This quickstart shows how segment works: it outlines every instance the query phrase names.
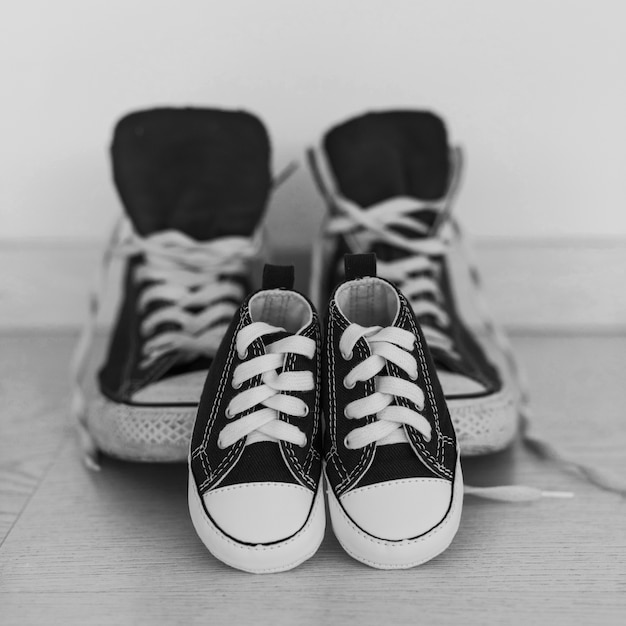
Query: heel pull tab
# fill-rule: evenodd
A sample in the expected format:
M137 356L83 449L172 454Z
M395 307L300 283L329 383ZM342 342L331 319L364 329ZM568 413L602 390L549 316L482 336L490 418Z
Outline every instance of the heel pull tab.
M262 289L283 289L292 290L294 285L294 266L292 265L286 266L266 264L263 271Z
M344 260L345 274L346 280L351 280L366 277L376 277L377 273L376 268L376 255L373 253L369 253L365 254L344 254Z

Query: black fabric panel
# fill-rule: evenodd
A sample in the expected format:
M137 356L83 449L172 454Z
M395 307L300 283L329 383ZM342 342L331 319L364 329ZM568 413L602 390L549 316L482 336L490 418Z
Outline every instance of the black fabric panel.
M229 469L244 449L243 442L239 441L230 448L222 451L217 445L217 439L222 428L230 422L223 412L235 393L230 382L235 367L242 362L239 358L233 342L238 329L251 322L247 308L242 306L235 315L219 347L207 376L200 400L191 441L191 468L197 484L200 485L215 477L218 468ZM222 392L224 397L218 398L220 386L223 376L226 381ZM228 463L226 459L232 455L232 463ZM213 404L217 405L212 419ZM248 350L254 350L254 345ZM242 389L248 388L246 384Z
M120 196L137 231L143 235L167 229L179 230L198 240L234 235L248 236L253 232L265 208L271 184L269 137L263 125L255 116L245 112L189 108L161 108L131 113L120 120L116 126L111 149L114 179Z
M355 428L374 422L376 416L370 415L358 420L345 418L344 413L345 406L351 402L373 393L375 389L373 381L357 382L353 389L346 389L343 384L344 378L358 362L370 356L370 349L362 338L356 343L353 352L354 358L348 362L343 359L340 352L339 343L343 331L348 327L348 323L338 308L333 294L327 313L323 381L325 427L325 439L326 471L331 485L337 493L358 479L358 468L364 470L374 454L375 445L371 444L364 448L354 450L346 448L344 444L345 437ZM349 477L354 474L354 481Z
M403 195L429 200L437 199L445 195L449 174L449 165L447 133L443 120L433 113L421 111L390 111L364 114L331 129L325 136L324 145L334 175L341 193L364 208L394 196Z
M258 442L245 447L241 455L230 471L219 485L219 487L252 482L274 482L298 484L293 475L285 463L278 444L274 442Z
M372 253L368 253L366 254L346 254L344 258L345 276L346 280L350 280L358 278L369 277L376 277L376 255Z
M441 387L432 356L418 322L406 298L400 292L401 310L397 326L415 334L418 339L412 353L418 364L418 376L417 383L425 394L426 399L425 406L421 413L431 424L435 424L435 413L438 417L439 437L434 430L431 440L427 443L414 429L408 428L409 437L417 449L421 449L450 472L454 472L454 464L448 464L448 447L452 452L452 457L456 460L456 436L443 391ZM394 369L393 374L408 379L405 373L390 365Z
M443 359L436 350L432 354L436 364L469 376L482 384L486 389L485 393L494 393L501 390L503 382L497 369L491 362L478 342L463 321L458 310L454 299L450 277L450 270L446 261L442 259L441 285L445 308L451 319L450 327L452 331L454 344L461 357L460 367L456 366ZM462 395L450 397L465 397Z
M132 394L144 386L145 382L160 378L176 361L176 354L164 355L146 368L141 368L143 337L140 330L142 318L138 308L138 301L143 287L137 284L133 278L135 270L142 261L137 255L127 262L123 286L123 296L109 344L107 356L98 376L101 391L106 397L119 402L129 402Z
M437 478L438 476L417 458L409 443L399 443L376 447L373 461L368 469L359 481L357 486L361 487L382 482L407 478Z
M266 264L263 271L262 288L266 290L280 288L289 290L293 289L295 274L294 265L284 266Z

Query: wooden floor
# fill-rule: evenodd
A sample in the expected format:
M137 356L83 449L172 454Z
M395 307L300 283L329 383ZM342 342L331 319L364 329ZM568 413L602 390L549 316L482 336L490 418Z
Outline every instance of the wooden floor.
M463 464L467 482L483 485L513 482L575 492L575 498L514 505L492 503L467 497L460 530L451 547L441 557L410 571L380 572L350 560L329 531L318 555L294 571L259 577L232 570L211 558L195 535L186 510L186 467L138 465L106 461L100 474L86 471L79 460L67 411L67 363L74 337L67 333L0 334L0 624L271 624L431 624L466 623L626 624L626 500L591 487L516 446L508 452ZM514 343L528 371L540 420L539 429L568 453L621 474L626 474L626 336L533 335L514 336Z

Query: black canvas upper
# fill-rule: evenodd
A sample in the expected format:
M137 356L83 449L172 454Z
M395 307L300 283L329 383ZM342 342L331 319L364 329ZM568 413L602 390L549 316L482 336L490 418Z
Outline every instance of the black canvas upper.
M232 379L235 368L241 362L235 346L237 332L253 321L249 306L253 293L243 303L234 317L210 368L199 405L191 443L191 468L196 485L201 494L214 487L251 482L280 482L297 484L316 491L321 471L321 371L321 330L318 316L311 304L312 320L299 334L315 341L317 348L312 361L301 355L288 355L284 371L312 371L315 383L314 389L306 392L291 392L306 402L310 413L305 417L294 417L280 412L279 418L295 425L306 435L306 445L302 447L284 441L276 442L261 441L246 446L243 438L226 449L220 449L217 442L221 431L230 421L225 414L226 408L234 395L260 383L260 375L249 381L236 391L232 388ZM263 337L253 342L248 350L247 359L265 354L265 346L287 335L281 332ZM266 285L276 285L277 276L273 275ZM247 413L257 410L259 406L251 408Z
M246 112L188 108L162 108L131 113L120 120L115 128L111 150L114 179L126 212L136 232L142 237L167 230L179 231L197 241L205 241L228 236L250 236L258 226L266 206L271 186L269 138L263 124L254 116ZM99 375L100 388L104 395L115 401L130 403L135 392L166 376L209 367L208 358L199 358L181 365L177 353L166 353L146 368L140 367L143 342L149 338L141 336L140 327L143 315L139 312L138 301L146 284L139 284L135 279L136 269L143 263L141 255L136 255L127 262L122 300L104 364ZM231 279L243 284L245 291L249 291L248 277L232 275ZM155 333L177 328L172 322L156 327ZM145 314L164 304L156 301Z
M447 133L443 120L433 113L418 111L390 111L362 115L332 128L323 138L323 148L339 193L364 209L393 197L406 196L435 203L443 198L448 191L451 177L451 164ZM431 257L438 267L436 278L440 286L442 305L450 317L451 325L444 330L451 338L459 358L452 358L442 350L433 347L432 355L438 367L472 378L484 385L486 395L500 390L502 382L496 368L490 362L464 323L456 306L451 284L449 263L445 256ZM323 278L327 294L344 279L340 269L345 253L355 252L344 237L339 236L329 267L329 274ZM381 261L394 261L412 253L384 242L373 242L371 249L357 252L373 252ZM419 207L412 215L421 222L431 226L432 230L425 236L436 236L440 209ZM432 316L425 316L419 322L439 327L438 321Z
M335 301L336 290L330 300L326 320L326 335L323 372L324 395L326 471L330 485L338 497L353 489L385 481L419 477L453 479L457 460L457 450L455 433L429 350L411 307L399 291L400 310L394 325L415 335L416 342L412 352L418 365L418 378L416 382L426 395L425 407L420 412L432 425L432 436L429 442L414 428L403 426L410 442L384 445L371 444L358 450L345 447L344 439L354 429L376 421L376 415L370 415L360 420L344 417L346 404L375 392L375 379L358 382L353 389L346 389L342 381L352 369L371 354L367 341L362 338L356 343L351 360L345 360L341 355L339 344L343 331L351 324ZM407 380L408 376L403 370L388 362L384 373ZM417 407L403 400L404 405L417 411ZM366 280L357 278L353 283Z

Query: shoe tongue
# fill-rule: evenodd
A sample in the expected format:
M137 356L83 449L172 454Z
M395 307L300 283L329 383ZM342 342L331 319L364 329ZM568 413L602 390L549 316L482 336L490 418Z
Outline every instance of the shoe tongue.
M425 200L438 200L446 193L450 166L448 154L447 132L442 119L432 113L417 111L393 111L378 113L369 113L350 120L330 130L325 137L324 146L333 173L342 194L364 208L396 196L407 196Z
M136 231L143 236L167 229L178 230L197 240L206 240L227 236L250 236L259 222L267 201L271 182L269 138L263 125L257 118L245 112L187 108L183 109L156 109L132 113L120 120L115 129L111 151L114 177L118 191Z
M324 139L324 146L334 178L341 194L365 208L397 196L406 196L425 201L435 201L441 199L447 191L450 169L448 141L446 129L443 120L432 113L419 111L392 111L379 113L369 113L351 120L330 130ZM438 209L416 209L412 216L426 226L431 226L437 221ZM384 244L377 244L373 251L384 260L403 256L407 253ZM401 233L415 238L415 231L408 230Z

